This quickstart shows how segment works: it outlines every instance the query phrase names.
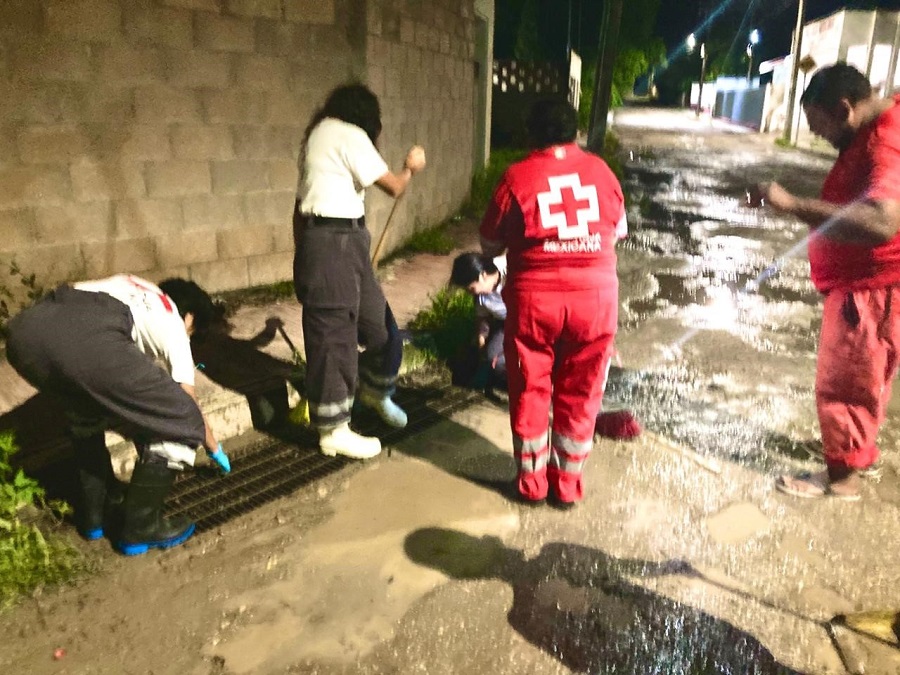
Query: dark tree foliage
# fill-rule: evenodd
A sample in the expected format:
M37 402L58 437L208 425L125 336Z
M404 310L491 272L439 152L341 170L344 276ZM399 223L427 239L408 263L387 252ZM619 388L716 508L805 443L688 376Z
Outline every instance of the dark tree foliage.
M567 56L566 49L569 44L583 58L582 87L582 124L587 119L593 92L594 74L599 44L599 31L603 3L595 0L496 0L495 58L531 60L564 61ZM662 0L627 0L619 35L619 55L615 65L612 100L616 106L631 92L637 79L648 71L651 66L661 63L665 55L664 43L655 35L656 19Z

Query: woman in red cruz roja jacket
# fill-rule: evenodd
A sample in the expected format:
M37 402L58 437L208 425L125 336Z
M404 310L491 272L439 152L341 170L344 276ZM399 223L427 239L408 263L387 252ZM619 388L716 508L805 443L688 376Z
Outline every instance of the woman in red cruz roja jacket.
M538 502L550 496L559 507L570 507L583 497L582 469L592 447L595 420L600 406L617 326L618 296L615 242L626 230L623 192L616 178L604 161L576 146L577 113L566 101L549 100L536 103L526 120L534 152L508 169L501 180L481 224L482 251L489 256L507 251L508 277L502 294L508 310L505 350L508 372L511 427L518 472L517 491L525 501ZM551 405L553 412L552 432L548 443Z

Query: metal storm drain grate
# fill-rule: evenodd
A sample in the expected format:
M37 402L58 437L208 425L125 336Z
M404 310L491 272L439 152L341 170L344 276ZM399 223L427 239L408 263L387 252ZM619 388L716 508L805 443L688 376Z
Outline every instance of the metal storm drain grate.
M283 434L273 435L250 446L234 457L232 472L227 476L220 476L211 469L187 473L177 482L169 501L169 514L189 514L200 530L210 529L277 499L288 495L299 488L342 469L351 460L327 457L318 451L316 432L306 428L292 428ZM386 447L395 444L442 421L454 412L463 409L484 397L480 392L446 385L432 388L398 389L395 400L406 410L409 420L405 429L389 429L372 411L365 409L354 410L353 427L363 435L378 435Z

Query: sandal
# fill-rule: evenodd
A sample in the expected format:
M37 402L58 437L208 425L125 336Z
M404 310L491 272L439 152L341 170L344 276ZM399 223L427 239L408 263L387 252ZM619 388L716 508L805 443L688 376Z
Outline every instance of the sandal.
M823 471L818 473L804 473L794 476L780 476L776 481L776 489L783 493L794 497L810 499L817 499L829 497L848 502L855 502L861 500L861 495L857 493L847 493L835 492L831 487L827 472Z
M880 480L883 474L883 468L880 461L877 461L867 467L857 470L857 472L861 477L877 481Z

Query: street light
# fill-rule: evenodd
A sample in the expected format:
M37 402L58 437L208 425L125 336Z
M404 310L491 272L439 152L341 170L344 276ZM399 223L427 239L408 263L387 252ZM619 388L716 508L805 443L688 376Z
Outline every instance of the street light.
M705 42L700 44L701 70L698 91L698 101L696 114L699 118L702 110L702 101L703 87L705 78L707 59ZM687 38L686 42L688 53L693 53L697 43L696 36L692 32Z
M760 42L760 34L758 30L754 28L749 35L749 40L746 51L748 58L748 70L747 79L749 83L752 77L753 61L753 47Z

